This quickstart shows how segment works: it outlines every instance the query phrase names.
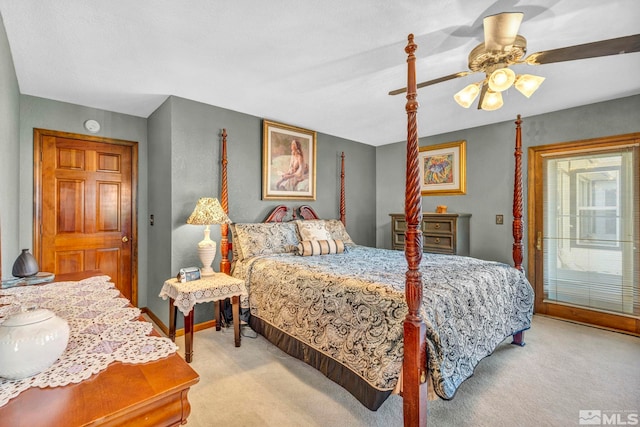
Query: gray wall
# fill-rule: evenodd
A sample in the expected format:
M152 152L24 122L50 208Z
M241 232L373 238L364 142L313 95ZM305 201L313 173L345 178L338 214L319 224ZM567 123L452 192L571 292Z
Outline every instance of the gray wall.
M419 139L420 146L430 145L459 140L467 140L467 194L460 196L430 196L422 198L423 211L434 212L436 205L447 205L450 211L471 213L470 229L471 256L484 259L495 260L512 264L512 208L514 173L515 113L512 121ZM531 117L523 117L522 131L523 155L524 221L526 228L527 218L527 177L528 147L636 132L640 131L640 95ZM389 212L404 212L404 193L397 190L404 187L406 142L378 147L376 160L377 224L377 246L390 248L391 240ZM495 225L495 214L504 214L504 225ZM526 255L527 234L524 230L525 257L523 265L527 265ZM387 165L399 165L393 169Z
M172 96L149 118L149 213L154 215L156 225L149 228L149 268L150 274L148 307L165 323L168 318L167 302L151 296L158 294L165 279L176 274L180 267L200 265L196 245L203 237L204 227L187 225L186 220L200 197L220 197L221 179L221 134L223 127L227 130L229 201L229 216L235 222L261 222L277 204L285 203L289 206L299 206L301 202L261 200L262 183L262 118ZM346 156L347 230L356 242L375 247L375 147L323 134L317 134L317 181L316 200L308 202L322 218L337 218L339 211L340 155L343 150ZM212 318L212 309L205 305L196 309L196 323ZM220 227L211 226L211 239L220 242ZM214 270L219 267L220 253L219 248L213 264ZM166 236L166 230L171 230L171 236Z
M33 232L32 228L34 203L33 198L33 129L38 128L82 134L88 134L83 125L84 121L90 118L96 119L101 125L100 131L94 135L138 142L138 197L137 201L138 217L138 304L143 307L147 302L146 284L147 280L147 230L146 226L147 206L147 120L142 118L25 95L20 95L20 189L21 199L19 205L19 240L21 248L33 248Z
M148 234L147 261L148 278L147 289L148 296L146 305L157 315L168 312L167 303L161 304L161 300L157 297L164 281L172 275L170 262L172 255L172 197L171 174L172 163L171 154L171 103L168 98L148 119L148 193L148 216L154 215L154 226L150 225L149 216L145 222Z
M2 269L0 273L1 277L10 277L13 263L20 252L19 237L19 214L18 207L20 194L24 192L24 186L20 181L19 123L20 99L20 93L10 49L3 21L0 14L0 154L0 215L1 249L0 247Z

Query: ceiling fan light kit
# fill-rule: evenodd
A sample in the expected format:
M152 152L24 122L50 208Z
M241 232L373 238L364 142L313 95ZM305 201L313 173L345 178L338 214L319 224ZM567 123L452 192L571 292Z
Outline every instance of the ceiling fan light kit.
M537 90L546 78L529 74L521 75L516 75L510 68L501 68L492 72L485 81L474 83L469 85L454 95L455 101L461 106L465 108L469 108L481 92L480 88L484 85L488 85L485 95L481 99L479 108L484 110L491 111L497 110L504 105L501 93L513 86L521 93L528 98Z
M484 97L481 97L479 108L488 111L493 111L501 108L504 104L501 93L513 86L521 93L528 98L537 90L546 78L529 74L521 75L517 75L510 68L499 68L494 71L488 76L486 80L469 85L454 95L455 101L464 108L469 108L481 92L480 88L486 84L487 86Z

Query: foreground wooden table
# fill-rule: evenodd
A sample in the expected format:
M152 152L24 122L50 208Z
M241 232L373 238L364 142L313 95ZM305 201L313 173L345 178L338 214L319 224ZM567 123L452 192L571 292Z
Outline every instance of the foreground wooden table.
M216 272L212 275L203 277L200 279L182 283L175 278L168 279L164 284L159 296L164 299L169 298L170 319L169 324L169 338L175 342L176 330L176 316L178 308L183 312L185 332L185 358L188 363L192 362L193 352L194 312L196 303L214 302L214 306L216 325L216 330L220 330L221 320L221 302L228 298L232 300L232 313L234 321L234 338L236 347L240 347L241 343L239 312L240 301L239 296L248 294L244 281L225 274Z
M176 352L166 358L143 364L124 364L119 362L113 363L104 371L78 384L71 384L63 387L47 388L30 388L11 400L4 406L0 407L0 426L22 427L99 425L114 426L124 425L147 426L177 426L185 423L190 412L190 406L187 396L190 387L199 382L199 376ZM100 274L98 271L56 276L56 281L73 281Z

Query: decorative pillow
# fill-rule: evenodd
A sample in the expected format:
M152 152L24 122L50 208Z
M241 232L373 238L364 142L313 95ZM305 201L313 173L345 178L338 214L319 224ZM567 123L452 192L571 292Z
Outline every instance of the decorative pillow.
M324 220L296 220L295 222L297 226L298 233L301 241L310 240L330 240L333 238L327 229L326 229Z
M345 249L344 243L340 240L304 240L298 244L297 248L298 250L298 255L304 256L321 255L344 253Z
M346 230L344 224L340 220L336 219L329 219L324 221L325 223L325 227L330 234L332 239L337 240L342 240L345 246L350 247L356 246L355 244Z
M231 238L232 248L232 261L236 261L241 259L241 251L239 239L237 237L237 232L235 228L235 224L233 223L228 225L231 232L232 240Z
M292 252L296 250L299 240L297 236L296 224L289 222L287 223L239 223L235 224L235 228L237 236L236 242L239 243L238 254L243 259L259 255L265 255Z

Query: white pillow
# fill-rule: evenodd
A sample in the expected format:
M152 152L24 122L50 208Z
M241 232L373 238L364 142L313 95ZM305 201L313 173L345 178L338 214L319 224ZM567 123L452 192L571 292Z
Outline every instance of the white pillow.
M331 240L332 238L331 234L326 228L324 220L296 220L295 222L297 226L298 233L301 241L310 240Z

